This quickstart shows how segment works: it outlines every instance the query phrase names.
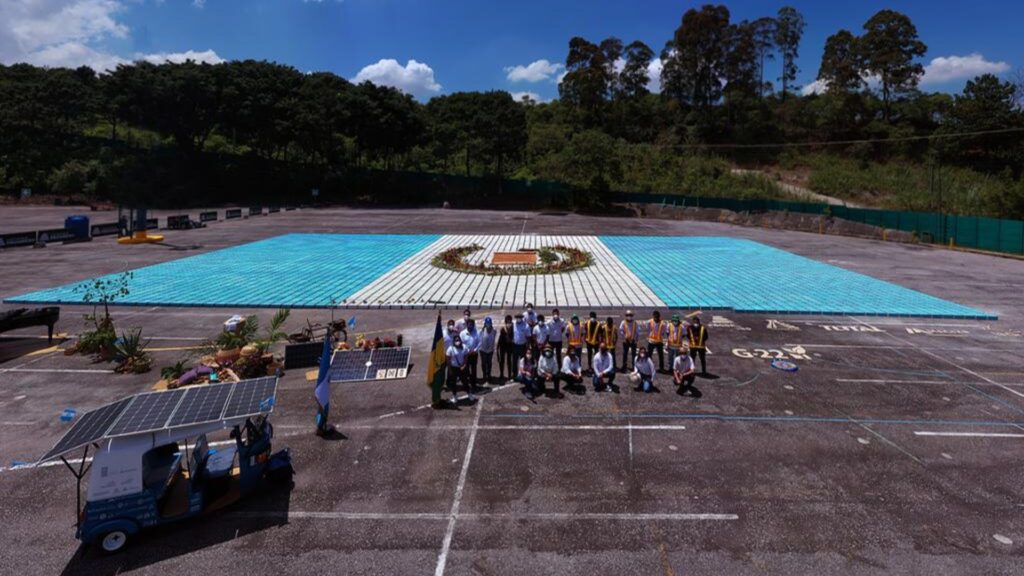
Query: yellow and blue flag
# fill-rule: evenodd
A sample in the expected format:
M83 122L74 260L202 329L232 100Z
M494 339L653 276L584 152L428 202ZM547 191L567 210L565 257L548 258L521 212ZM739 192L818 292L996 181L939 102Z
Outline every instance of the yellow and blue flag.
M432 402L436 404L441 401L441 394L446 377L446 353L440 312L439 311L427 371L427 383L432 391Z

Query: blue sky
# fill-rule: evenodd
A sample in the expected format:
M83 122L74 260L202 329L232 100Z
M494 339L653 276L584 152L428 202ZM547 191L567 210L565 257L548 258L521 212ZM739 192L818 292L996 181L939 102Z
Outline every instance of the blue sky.
M26 61L43 65L90 65L101 69L138 58L156 61L189 58L211 61L252 58L279 61L303 71L329 70L350 79L368 79L400 87L421 99L461 90L507 89L549 99L557 95L557 80L570 37L580 35L594 41L614 35L626 42L641 39L657 52L674 31L684 11L703 2L592 0L503 1L465 0L0 0L0 62ZM1020 39L1020 23L1024 21L1024 2L930 0L833 2L819 1L791 1L804 15L807 25L800 55L798 84L806 86L814 82L825 38L842 27L858 33L866 20L879 9L892 8L909 14L930 50L922 62L929 66L922 88L958 92L968 78L985 71L1007 76L1024 64L1024 43ZM784 2L748 0L725 2L736 21L774 14ZM776 62L769 71L773 78L778 75Z

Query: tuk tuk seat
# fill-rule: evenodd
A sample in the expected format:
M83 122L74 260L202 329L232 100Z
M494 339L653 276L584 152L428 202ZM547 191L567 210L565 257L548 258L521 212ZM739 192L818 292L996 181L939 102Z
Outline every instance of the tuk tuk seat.
M143 488L152 492L155 499L160 500L178 472L182 456L177 450L177 444L171 444L151 451L144 456L145 463L144 465Z
M237 451L237 446L231 445L217 450L211 450L208 455L206 465L206 471L208 476L212 478L222 477L228 474L233 466L234 458Z

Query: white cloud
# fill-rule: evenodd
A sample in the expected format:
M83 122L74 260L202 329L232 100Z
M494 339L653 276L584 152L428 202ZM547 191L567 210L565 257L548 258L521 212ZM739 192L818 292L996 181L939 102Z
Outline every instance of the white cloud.
M1009 70L1011 65L1002 61L994 62L988 61L979 53L972 53L966 56L959 56L937 57L933 59L925 67L924 75L921 81L922 84L938 84L955 80L969 79L982 74L1000 74Z
M662 61L658 58L654 58L648 65L647 70L649 79L647 87L650 92L655 93L660 93L661 87L661 74L663 66Z
M416 97L425 97L440 91L442 87L435 79L433 70L429 65L410 59L404 67L393 59L381 59L377 63L366 66L352 80L357 83L368 81L378 85L388 86L397 88Z
M521 102L523 99L525 97L538 103L545 102L545 100L538 94L534 92L528 91L524 91L520 92L512 92L510 93L513 99L517 102Z
M206 0L192 0L192 5L200 9L204 8L206 3Z
M807 96L813 94L822 94L826 92L828 88L828 83L824 80L816 80L802 87L801 91L802 95Z
M190 50L183 52L169 52L143 54L139 53L134 56L134 60L143 60L155 64L161 64L167 62L177 63L179 64L189 60L212 64L217 64L226 61L213 50L209 49L204 51L198 51Z
M557 74L565 67L559 63L553 63L545 59L539 59L525 66L521 65L507 67L503 70L507 73L507 79L512 82L528 82L533 83L538 82L556 77L560 82L561 76Z
M224 61L212 50L149 54L136 54L128 59L101 48L105 41L112 38L121 39L129 37L130 30L118 17L127 8L125 0L0 0L0 63L24 62L40 66L57 67L69 67L88 66L98 71L109 71L118 65L141 59L153 62L181 62L188 58L212 63Z

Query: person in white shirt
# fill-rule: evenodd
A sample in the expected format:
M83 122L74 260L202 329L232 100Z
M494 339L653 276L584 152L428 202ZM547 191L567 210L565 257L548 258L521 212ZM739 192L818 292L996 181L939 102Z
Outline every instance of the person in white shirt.
M471 317L471 312L468 308L464 309L462 317L456 321L455 325L455 329L460 333L466 328L467 320Z
M606 388L611 388L614 392L618 393L619 387L613 383L616 373L613 359L605 343L600 343L597 355L594 357L593 372L593 384L595 391L601 392L606 390Z
M533 345L535 356L539 358L540 353L548 343L548 336L549 336L547 323L545 321L544 315L538 314L536 323L533 328Z
M653 360L649 357L646 349L641 347L638 352L634 362L633 374L638 383L636 391L650 392L654 388L653 383L655 371Z
M525 320L523 314L517 312L513 326L513 362L517 367L520 361L524 356L532 336L532 330Z
M444 345L446 350L452 346L452 341L454 336L458 335L460 333L456 330L455 321L450 319L449 319L443 332Z
M475 325L475 321L470 317L465 320L465 328L460 335L463 345L466 351L466 362L471 386L476 391L478 384L477 376L478 356L480 341L480 337Z
M696 378L696 370L694 360L689 354L685 344L676 357L673 363L673 379L678 388L677 393L684 396L688 390L692 396L698 398L702 396L701 392L693 386Z
M492 384L492 369L494 353L496 348L497 331L493 328L493 319L489 316L484 318L484 326L480 332L479 349L482 376L485 383Z
M560 364L562 361L562 350L563 336L565 328L565 321L560 317L560 313L558 308L553 308L551 318L547 321L548 335L548 342L554 351L556 359Z
M476 399L472 392L468 379L468 371L466 365L466 351L459 336L455 334L452 338L452 345L446 350L447 364L447 384L452 394L452 403L456 405L458 401L457 394L457 383L461 382L463 386L467 389L467 396L470 401L475 401Z
M536 367L533 360L532 351L527 348L522 359L519 360L518 369L516 380L525 386L521 391L531 400L535 398L536 382Z
M580 394L584 392L582 368L577 349L570 346L567 350L567 355L562 359L561 370L559 376L559 381L564 381L566 390ZM556 382L556 392L558 391Z
M558 398L564 397L559 390L559 382L558 378L559 368L556 358L550 345L545 345L537 364L537 382L539 393L545 393L549 383L554 387L554 396Z
M527 301L524 316L527 323L531 328L536 325L538 319L536 311L535 311L532 303L528 302Z

